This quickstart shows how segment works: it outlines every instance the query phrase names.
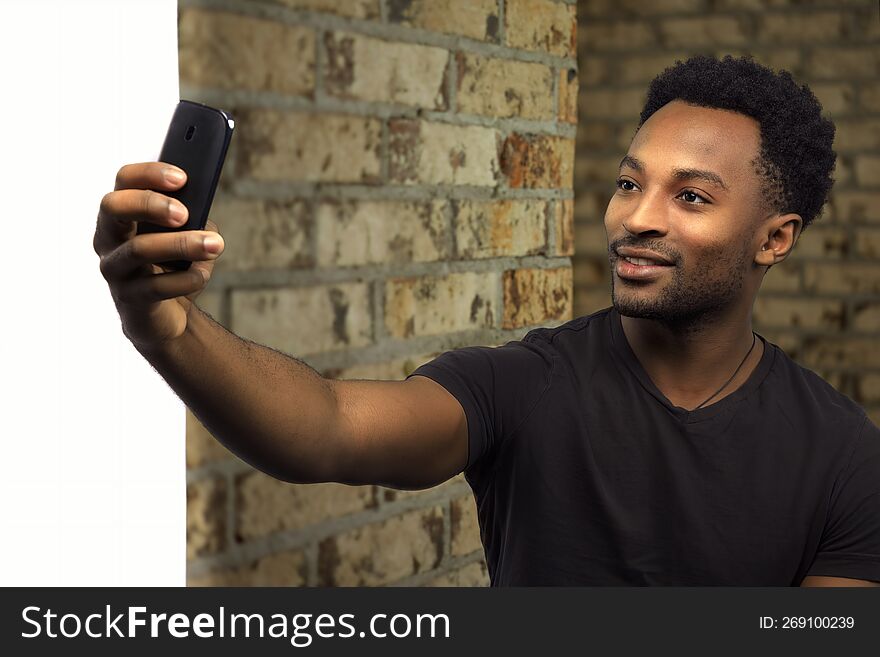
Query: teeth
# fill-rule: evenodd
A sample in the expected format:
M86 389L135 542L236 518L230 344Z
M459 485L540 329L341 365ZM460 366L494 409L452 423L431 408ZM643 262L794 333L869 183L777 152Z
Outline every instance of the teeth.
M645 266L643 265L653 265L662 264L655 261L650 260L642 258L638 258L628 257L624 256L624 259L633 264Z

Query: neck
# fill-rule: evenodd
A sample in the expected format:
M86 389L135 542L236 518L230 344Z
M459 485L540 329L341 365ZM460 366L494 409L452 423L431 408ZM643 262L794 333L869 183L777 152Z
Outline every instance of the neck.
M657 387L674 405L690 409L702 403L729 379L738 366L742 365L734 378L716 395L707 401L703 407L709 406L733 392L746 381L760 360L763 353L763 342L753 336L750 310L738 315L732 311L710 319L703 317L697 322L681 323L673 325L655 320L621 315L621 324L630 347L646 372Z

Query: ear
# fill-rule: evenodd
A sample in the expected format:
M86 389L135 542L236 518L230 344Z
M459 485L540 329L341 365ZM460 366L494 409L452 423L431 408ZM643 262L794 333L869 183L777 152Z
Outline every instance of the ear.
M767 240L761 245L761 249L756 256L756 262L760 265L769 267L782 261L791 253L803 228L803 221L799 214L791 213L774 215L767 222Z

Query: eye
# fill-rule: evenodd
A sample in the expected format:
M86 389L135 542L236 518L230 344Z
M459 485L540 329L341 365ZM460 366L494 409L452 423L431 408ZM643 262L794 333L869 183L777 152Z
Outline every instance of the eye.
M693 204L708 204L709 202L703 197L692 190L683 190L679 195L686 203Z
M626 179L620 178L616 180L616 184L617 188L623 191L635 191L636 187L635 183ZM629 185L629 187L626 186Z

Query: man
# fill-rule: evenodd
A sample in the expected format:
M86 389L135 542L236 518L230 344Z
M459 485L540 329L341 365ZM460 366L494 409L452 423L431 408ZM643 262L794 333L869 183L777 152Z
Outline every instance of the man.
M652 81L638 131L622 161L617 186L606 213L613 306L553 328L538 328L500 347L468 347L446 352L399 382L326 380L298 361L230 334L191 304L205 282L180 273L160 273L153 263L186 257L209 276L212 257L197 230L186 243L169 234L134 235L134 220L171 224L166 199L147 188L171 189L158 162L122 167L115 192L104 197L94 243L128 336L214 435L241 458L287 482L331 481L418 489L435 485L462 471L474 492L492 585L880 585L880 432L859 406L751 330L751 308L766 270L790 255L800 234L818 215L831 185L833 129L810 90L747 59L695 57L668 70Z

